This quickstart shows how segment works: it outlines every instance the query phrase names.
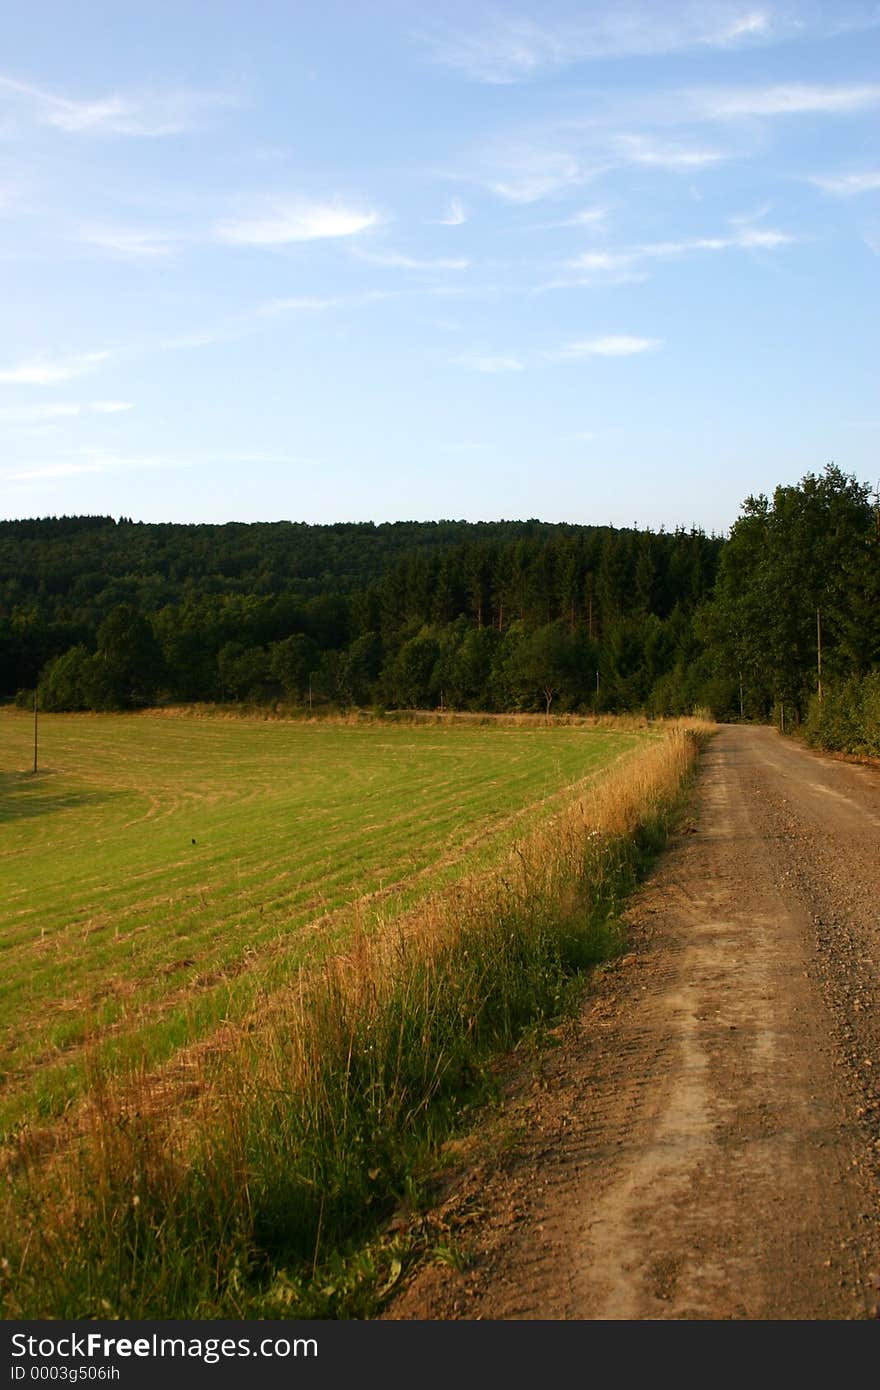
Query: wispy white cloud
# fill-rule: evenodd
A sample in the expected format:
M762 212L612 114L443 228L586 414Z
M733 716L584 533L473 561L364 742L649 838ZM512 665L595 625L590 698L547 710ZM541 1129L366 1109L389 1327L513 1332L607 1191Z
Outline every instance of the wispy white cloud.
M490 191L506 201L517 204L533 203L587 181L599 172L597 168L585 165L569 151L522 145L499 151L495 173L488 175L486 182Z
M264 464L281 466L302 465L315 466L320 462L313 458L246 450L138 453L130 454L104 449L86 447L68 451L64 458L35 462L0 476L7 482L37 482L81 476L156 470L175 470L221 463L246 464Z
M865 110L880 104L880 84L818 85L791 83L759 88L719 89L690 94L696 114L712 119L728 119L810 114L844 114Z
M168 257L186 239L179 233L113 226L83 225L78 230L78 241L124 259L141 260L154 260Z
M53 403L40 405L0 407L0 423L20 424L39 423L79 415L83 409L79 403Z
M796 236L771 228L746 228L727 240L727 244L736 248L751 250L771 250L782 246L794 244L798 240ZM716 249L727 249L724 245Z
M520 359L514 356L506 355L483 356L479 355L464 355L455 359L456 363L475 371L486 374L497 374L524 371L524 364Z
M496 85L516 83L579 63L610 58L659 55L703 47L726 48L750 42L768 42L791 32L791 25L761 9L710 1L706 3L677 6L637 3L598 6L572 20L550 18L540 22L520 17L496 15L468 29L436 26L421 37L432 59L474 81Z
M574 228L585 232L597 234L605 230L609 212L608 207L594 207L582 209L568 216L549 221L532 223L529 230L536 231L543 231Z
M325 239L345 238L357 235L379 224L382 219L376 210L346 205L340 202L309 202L298 200L279 200L269 205L258 215L221 223L216 229L216 236L220 241L236 245L271 246Z
M875 170L833 175L814 175L808 181L826 192L838 196L853 196L868 192L880 190L880 170Z
M545 69L556 68L565 64L564 45L560 36L527 20L508 20L489 30L451 33L426 38L428 50L434 61L457 71L469 79L492 84L508 84L526 79Z
M81 462L75 463L39 463L4 475L4 482L36 482L70 477L87 474L113 471L112 466L104 464Z
M396 289L378 289L342 295L294 295L275 298L228 316L211 326L151 341L146 345L149 350L189 350L237 341L257 331L266 320L321 314L336 309L357 309L398 297L401 292Z
M10 482L39 481L68 478L85 475L158 469L181 466L183 460L161 455L126 455L100 450L85 449L69 455L67 459L33 463L5 475L5 479Z
M764 202L750 210L745 212L730 215L728 219L731 225L740 226L746 226L763 219L772 211L772 204L769 202Z
M718 29L713 42L719 46L725 46L739 39L750 36L764 36L769 34L771 30L771 24L769 16L765 13L760 11L751 11L731 19L725 28Z
M793 243L798 239L791 234L772 228L756 227L746 224L723 236L700 237L639 244L618 249L600 249L584 252L566 263L567 269L596 282L624 283L627 279L644 274L645 264L652 261L678 258L695 253L718 252L733 249L758 251L771 250ZM554 287L561 287L564 282L555 282Z
M10 368L0 369L0 384L47 385L81 376L89 372L112 355L106 351L76 355L58 361L36 360L27 361Z
M728 153L717 148L697 147L661 141L639 134L625 134L617 137L617 148L623 162L660 168L666 170L690 172L716 163L729 157Z
M4 216L17 210L23 198L23 188L21 183L3 178L0 182L0 216ZM2 126L0 126L0 140L3 134Z
M582 209L554 225L560 227L568 227L595 228L603 226L606 222L608 217L608 209L604 207L593 207Z
M172 335L157 341L152 341L147 344L148 349L158 349L162 351L191 350L231 341L241 336L242 330L233 326L229 321L211 328L197 329Z
M591 356L610 357L619 357L636 355L655 350L662 346L662 340L621 334L615 334L572 342L557 349L548 351L543 355L552 360L576 360Z
M301 313L319 313L344 303L342 297L288 296L269 301L253 310L253 316L260 318L269 318Z
M62 418L76 417L84 414L113 414L134 409L133 403L117 401L98 401L86 403L72 402L49 403L37 405L17 405L0 407L0 423L29 424L42 423Z
M291 296L274 299L236 317L235 322L245 328L254 319L270 318L303 313L319 313L336 308L356 308L398 297L396 290L370 290L362 293L336 296Z
M0 91L29 106L38 122L69 134L159 137L178 134L197 127L209 110L238 105L236 97L228 93L184 89L109 95L95 99L72 99L36 85L7 76L0 76Z
M461 200L457 198L452 198L449 203L445 214L442 218L438 219L438 224L445 226L458 226L463 224L468 220L465 208Z
M378 266L419 271L440 271L445 270L462 271L469 268L470 262L465 258L420 258L392 251L371 251L357 250L358 259Z
M575 271L598 275L615 274L628 270L639 258L634 251L619 251L597 250L582 253L568 262L567 267Z
M485 443L471 440L463 440L459 441L451 441L438 446L442 452L457 454L478 452L482 451L487 447Z
M339 203L277 202L267 206L261 216L220 223L207 233L93 224L84 224L78 229L77 240L124 259L154 261L166 258L185 245L207 240L242 246L273 246L296 242L354 237L381 221L380 215L372 210L349 207Z
M506 202L523 205L568 195L609 173L626 168L651 168L672 174L697 175L742 153L705 140L662 138L644 131L624 128L629 123L623 111L618 122L610 126L604 119L557 122L507 139L499 138L470 152L459 161L450 176L475 182ZM587 209L582 218L584 224L601 220L605 210Z

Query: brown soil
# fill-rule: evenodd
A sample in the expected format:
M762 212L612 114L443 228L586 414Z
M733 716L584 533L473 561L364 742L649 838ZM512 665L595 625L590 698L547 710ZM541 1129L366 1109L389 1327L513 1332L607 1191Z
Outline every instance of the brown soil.
M764 728L728 728L720 733L705 754L693 817L630 906L630 954L597 974L578 1017L558 1031L556 1049L512 1063L504 1110L468 1144L455 1146L434 1225L443 1232L444 1257L425 1260L384 1316L399 1319L840 1319L878 1317L880 1288L880 769L820 757Z

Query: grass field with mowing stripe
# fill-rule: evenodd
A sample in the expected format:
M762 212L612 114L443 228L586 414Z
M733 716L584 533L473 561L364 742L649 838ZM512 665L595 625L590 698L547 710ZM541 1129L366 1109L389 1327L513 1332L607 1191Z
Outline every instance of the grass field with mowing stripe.
M40 772L31 774L32 724L26 712L0 710L0 1136L24 1120L56 1114L85 1087L90 1058L100 1060L103 1072L161 1063L227 1021L241 1019L303 964L337 948L356 924L370 931L439 887L492 862L572 793L650 737L646 730L580 726L350 724L208 719L153 714L40 717Z

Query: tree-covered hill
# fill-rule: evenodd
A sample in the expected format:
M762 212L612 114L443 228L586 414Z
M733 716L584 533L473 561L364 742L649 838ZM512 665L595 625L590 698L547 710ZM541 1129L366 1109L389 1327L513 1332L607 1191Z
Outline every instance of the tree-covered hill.
M241 700L305 704L545 710L642 709L665 715L707 704L718 716L766 717L779 701L799 720L818 692L820 644L827 691L863 680L880 666L880 515L868 487L829 464L824 474L747 501L727 540L692 529L671 533L526 521L351 523L323 526L286 522L214 526L137 523L108 517L63 517L0 523L0 698L38 685L44 709L127 708L163 700Z
M0 523L0 693L7 697L41 679L46 706L100 707L150 702L162 694L174 699L279 698L340 703L455 704L471 707L574 707L594 700L597 669L603 709L646 700L657 681L688 655L691 612L711 589L722 541L694 530L669 534L526 521L308 525L294 523L207 525L146 524L103 517L59 518Z

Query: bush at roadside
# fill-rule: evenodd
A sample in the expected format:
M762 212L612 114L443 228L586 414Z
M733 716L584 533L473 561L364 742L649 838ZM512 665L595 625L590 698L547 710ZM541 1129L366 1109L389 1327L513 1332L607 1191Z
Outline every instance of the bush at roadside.
M860 679L855 677L827 689L821 702L816 696L811 700L805 728L807 740L811 745L831 750L871 756L880 756L880 670Z

